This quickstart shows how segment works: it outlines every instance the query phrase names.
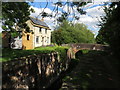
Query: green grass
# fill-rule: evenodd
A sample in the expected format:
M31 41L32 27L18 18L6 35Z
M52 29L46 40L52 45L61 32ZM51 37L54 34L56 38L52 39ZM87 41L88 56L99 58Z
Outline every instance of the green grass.
M83 55L84 54L86 54L91 50L87 50L86 49L82 50Z
M0 59L0 62L3 62L12 60L16 58L23 57L30 55L36 55L42 53L48 53L55 52L59 52L59 53L63 59L64 55L65 57L64 53L65 55L65 50L69 48L67 47L56 46L54 47L41 47L30 50L17 50L11 49L5 48L7 49L2 49L2 59Z

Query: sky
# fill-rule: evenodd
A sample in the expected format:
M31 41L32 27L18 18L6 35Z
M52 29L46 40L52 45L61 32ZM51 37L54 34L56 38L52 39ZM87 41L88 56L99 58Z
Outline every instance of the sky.
M100 17L105 15L104 10L103 12L104 4L103 2L96 2L92 3L89 3L81 8L84 9L87 13L84 15L80 15L77 11L75 6L74 9L75 10L74 13L70 7L69 6L71 14L69 17L69 20L73 19L70 17L73 17L73 13L77 14L76 15L76 16L80 16L80 19L78 20L73 20L74 23L81 23L85 24L88 28L90 30L95 34L95 36L97 35L100 28L99 26L98 28L99 21L101 20ZM45 6L47 2L34 2L32 3L28 3L32 6L30 7L33 8L35 12L36 13L31 13L31 16L36 17L38 16L39 19L41 19L41 15L40 17L39 15L43 10L49 14L53 13L51 14L55 15L57 13L53 11L53 10L55 6L54 4L53 6L53 2L49 2L46 8L44 9ZM44 18L44 23L45 21L52 30L53 30L56 25L57 27L57 20L56 20L57 18L58 16L59 17L62 12L62 8L59 8L58 10L58 14L56 15L57 17L54 18L55 17L50 18L48 17ZM68 12L67 5L65 5L63 9L63 11Z
M69 20L72 20L72 19L74 12L76 16L80 16L80 19L78 20L73 20L73 22L76 23L81 23L85 24L88 28L90 30L95 34L95 36L97 35L100 28L97 24L99 24L100 18L100 17L105 15L104 11L103 10L104 5L103 0L91 0L94 1L94 2L89 3L81 8L83 9L87 12L86 15L81 15L77 12L76 7L74 7L74 11L72 11L72 10L69 6L70 10L71 14L70 13ZM54 11L53 10L55 6L56 5L52 4L56 2L56 0L41 0L41 3L40 0L34 0L34 2L33 3L29 2L30 8L33 8L35 12L36 13L31 13L30 16L37 17L37 15L40 20L41 18L41 16L39 15L43 10L49 14L53 14L54 15L57 13ZM58 26L56 18L57 19L60 15L61 13L62 15L62 11L67 12L69 11L67 10L68 6L66 4L63 9L59 7L58 12L59 13L55 16L58 16L56 17L49 18L49 17L44 18L44 22L46 22L49 27L50 27L53 31L55 27ZM44 6L45 7L47 3L46 1L48 1L48 4L46 8L44 10ZM110 1L108 0L104 0L104 2ZM0 31L2 31L2 30L0 26ZM0 25L1 26L1 22Z

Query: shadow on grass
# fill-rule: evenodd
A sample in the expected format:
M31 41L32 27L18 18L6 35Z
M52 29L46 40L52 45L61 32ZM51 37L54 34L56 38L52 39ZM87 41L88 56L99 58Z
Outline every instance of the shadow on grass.
M72 70L73 71L65 76L67 77L64 77L63 82L64 83L66 84L62 86L60 90L64 90L65 89L65 85L66 85L66 89L72 89L70 90L74 89L79 90L79 89L84 90L90 90L88 89L96 90L105 88L109 89L108 88L112 89L119 88L120 86L116 86L115 84L116 80L115 81L114 75L120 72L114 72L114 74L109 70L110 68L109 66L108 68L105 62L113 63L111 64L114 68L113 61L116 59L112 56L109 56L111 55L107 52L101 51L89 51L89 52L85 54L81 51L80 50L77 54L76 52L76 56L79 60L78 64L76 64L76 68ZM120 81L118 80L117 80L119 83L120 85ZM117 68L116 68L114 69L119 69Z
M59 77L56 81L57 82L54 82L51 86L46 89L47 90L58 90L62 87L63 81L63 80L67 79L67 78L72 70L75 69L75 68L77 65L79 61L78 59L71 59L71 61L69 65L69 68L65 71L61 73Z

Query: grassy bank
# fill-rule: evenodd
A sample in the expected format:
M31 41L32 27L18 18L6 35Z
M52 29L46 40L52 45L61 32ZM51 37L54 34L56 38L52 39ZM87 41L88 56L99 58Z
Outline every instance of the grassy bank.
M36 55L42 53L48 53L55 52L59 52L59 53L62 59L63 58L64 58L66 54L65 54L67 49L69 48L67 47L56 46L52 47L41 47L30 50L17 50L11 49L5 48L7 49L2 49L2 59L0 59L0 62L3 62L13 60L15 58L24 57L30 55Z

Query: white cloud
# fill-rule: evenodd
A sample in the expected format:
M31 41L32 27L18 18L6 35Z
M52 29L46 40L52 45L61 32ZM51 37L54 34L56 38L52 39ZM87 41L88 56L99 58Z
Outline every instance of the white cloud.
M99 5L100 4L102 3L89 3L83 7L81 8L85 8L86 13L87 11L86 15L81 15L77 12L76 7L72 7L74 8L74 11L71 10L73 9L69 7L71 14L69 17L70 18L74 17L72 16L74 12L76 15L76 16L80 16L80 19L77 21L73 21L79 23L83 23L88 26L89 29L92 29L90 30L96 34L98 33L99 27L96 25L100 23L99 22L98 20L100 20L100 16L106 15L105 14L103 10L103 6ZM62 12L63 11L58 11L58 14L55 16L58 16L54 18L53 16L52 18L46 17L44 18L45 22L53 29L54 28L52 27L57 25L57 20L56 22L57 17L59 17ZM44 8L38 8L31 6L35 11L35 13L30 13L32 14L30 15L35 17L39 15L39 13L41 13L43 9ZM48 8L47 7L44 11L48 13L49 14L53 13L51 12L53 11ZM66 4L63 9L64 11L68 12L68 8ZM57 13L54 11L53 14L54 15ZM40 19L41 19L40 15L39 18Z
M52 26L55 26L57 24L56 21L57 17L54 18L54 17L49 18L51 17L45 17L44 20L45 23L53 30L54 27ZM31 16L36 17L39 15L38 20L39 19L43 19L42 18L39 14L43 11L43 8L39 8L31 6L31 8L33 8L35 12L36 13L31 13L30 17ZM49 14L55 15L57 13L55 12L51 12L53 11L48 8L45 8L44 11L45 12ZM61 11L58 11L58 15L57 15L58 17L60 13L61 15Z
M48 8L43 9L45 8L39 8L31 6L32 7L29 7L34 9L35 13L31 13L31 16L37 16L41 13L42 13L44 9L44 13L45 12L49 14L53 13L51 12L53 11ZM55 14L54 11L53 14Z
M85 8L88 8L86 10L87 13L86 13L86 15L81 15L80 18L78 21L74 21L78 23L79 22L79 23L84 23L85 25L87 25L90 30L93 31L94 34L97 35L98 34L99 27L96 25L99 24L99 22L101 19L100 19L100 16L104 16L105 14L103 10L103 6L100 6L98 5L99 3L97 3L97 5L96 4L90 3L85 6ZM94 5L96 5L95 7ZM89 8L90 6L91 8ZM94 6L94 7L93 6Z
M32 13L29 15L35 17L38 16L42 11L42 9L41 8L37 8L32 6L29 8L33 8L35 12L36 13Z
M98 2L94 3L89 3L81 8L85 9L86 13L87 11L86 15L81 15L77 12L76 7L74 7L74 11L73 12L69 6L69 8L73 14L74 12L76 16L80 16L80 18L78 21L76 20L72 22L76 23L82 23L88 26L88 28L96 34L97 34L97 33L99 29L100 28L96 25L99 24L100 16L101 16L105 15L103 10L103 6L98 5L102 3L96 3ZM68 10L68 6L66 5L63 10L67 12ZM73 18L72 14L71 16L70 14L69 18Z
M87 14L93 16L95 16L96 17L104 14L103 7L104 6L95 6L97 7L90 8L86 10Z
M3 30L1 26L0 27L0 32L4 31Z
M70 6L66 5L64 7L63 5L63 10L66 12L70 11L68 12L73 13L75 12L72 10L74 9L75 11L76 9L76 7L72 7L74 8L72 9Z

